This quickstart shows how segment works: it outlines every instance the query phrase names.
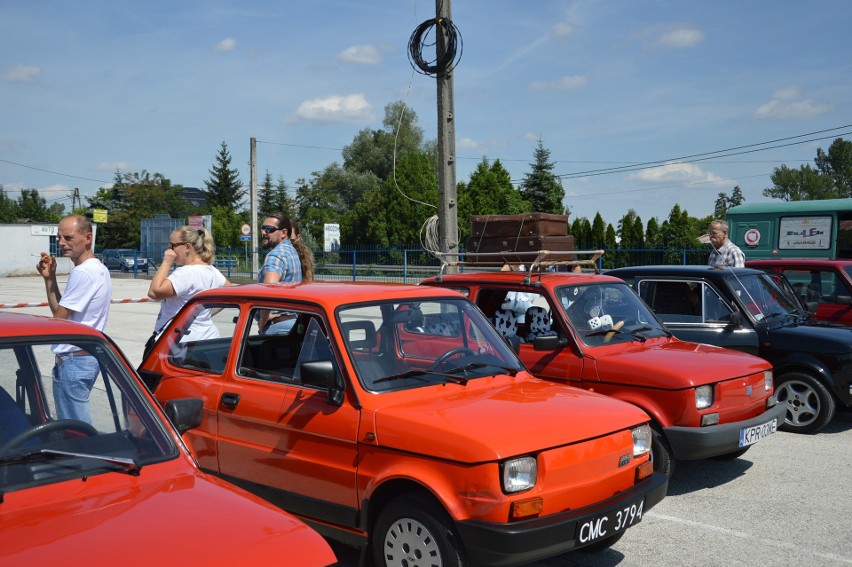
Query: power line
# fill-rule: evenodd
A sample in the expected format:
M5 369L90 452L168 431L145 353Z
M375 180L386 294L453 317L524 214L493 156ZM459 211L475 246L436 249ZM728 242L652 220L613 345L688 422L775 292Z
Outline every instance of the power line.
M112 181L105 181L103 180L85 177L68 174L40 168L3 159L0 159L0 163L1 162L26 168L33 170L76 179L98 182L99 183L112 183Z

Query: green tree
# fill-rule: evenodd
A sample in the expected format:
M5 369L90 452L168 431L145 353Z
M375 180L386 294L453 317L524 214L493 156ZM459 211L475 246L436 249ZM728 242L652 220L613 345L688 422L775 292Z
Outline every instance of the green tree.
M229 252L242 251L245 245L240 239L240 229L242 224L249 222L248 213L244 211L240 213L229 207L222 206L214 206L208 211L211 216L212 228L212 232L216 246L216 251L217 255L225 255Z
M651 217L648 221L645 232L645 246L649 248L656 248L660 246L660 230L659 223L656 217Z
M17 205L14 199L8 197L2 184L0 184L0 223L14 223L19 218L17 212Z
M733 190L731 196L729 200L729 208L735 206L741 205L745 202L745 198L740 187L736 185Z
M393 176L394 163L398 164L400 159L408 154L421 152L423 141L423 130L419 125L416 113L401 101L385 105L384 130L362 129L356 136L352 143L343 148L344 168L363 173L373 173L381 182Z
M57 221L60 219L52 218L45 199L39 195L38 191L34 189L22 189L18 198L16 208L17 216L22 219L27 219L37 222L44 222Z
M682 260L682 249L694 249L699 246L695 233L695 229L687 211L681 210L680 205L675 204L670 213L668 220L663 222L660 232L660 238L662 247L666 249L665 259L667 264L679 264Z
M714 206L714 217L719 219L723 219L729 207L729 198L725 192L719 192L716 200Z
M216 162L209 171L211 177L204 182L206 187L205 193L208 207L212 210L213 207L222 206L236 210L242 206L246 192L239 178L239 171L230 167L231 159L227 145L223 140L216 158Z
M839 198L852 197L852 142L838 138L833 141L826 154L821 148L817 148L817 156L814 161L819 172L831 179Z
M827 153L818 147L815 163L816 169L807 164L797 169L792 169L784 165L776 168L770 176L773 186L763 190L764 196L790 201L805 200L815 200L852 197L852 142L838 138L831 144Z
M544 147L543 141L539 139L534 155L534 163L530 164L532 171L526 174L521 184L521 193L524 199L530 203L531 211L558 214L564 214L565 209L563 202L565 192L560 178L553 173L555 162L550 162L550 151Z
M257 204L258 216L261 221L268 215L277 211L274 201L275 199L274 187L271 173L267 169L262 183L258 186L257 193Z
M488 158L483 158L471 174L468 183L458 183L458 224L462 242L471 234L471 216L476 215L509 214L520 214L530 212L529 205L522 197L520 193L512 184L510 175L499 160L489 163Z
M589 243L591 248L598 249L605 247L606 227L600 212L597 212L592 222L589 237Z
M170 180L158 173L151 174L143 170L142 172L121 174L117 172L112 187L99 189L95 195L87 198L90 207L107 209L108 213L108 222L98 228L98 248L129 248L138 249L140 244L141 219L153 217L157 214L167 214L178 219L193 213L181 195L182 187L178 185L172 185Z

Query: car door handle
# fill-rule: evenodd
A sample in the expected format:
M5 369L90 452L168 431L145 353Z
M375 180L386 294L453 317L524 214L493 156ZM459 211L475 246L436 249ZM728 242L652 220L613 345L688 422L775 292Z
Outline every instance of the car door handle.
M238 404L240 400L240 395L235 393L224 393L221 398L220 403L223 406L228 409L235 409Z

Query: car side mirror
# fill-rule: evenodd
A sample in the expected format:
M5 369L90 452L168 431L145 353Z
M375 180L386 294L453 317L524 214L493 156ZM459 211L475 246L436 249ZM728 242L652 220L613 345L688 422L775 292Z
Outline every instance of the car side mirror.
M728 326L733 327L741 325L742 321L742 316L740 312L734 310L731 314L728 320Z
M567 338L554 335L548 336L540 336L535 338L533 345L535 351L550 351L565 347L569 344Z
M852 296L844 295L837 295L834 303L836 304L849 306L847 305L852 305Z
M189 430L200 426L202 422L203 410L203 401L198 398L184 398L182 399L175 399L167 401L165 407L165 413L180 435L182 435Z
M302 384L319 388L326 389L328 393L327 400L330 403L338 406L342 404L343 400L343 385L338 379L338 374L332 361L330 360L319 360L302 363L300 367L300 375Z

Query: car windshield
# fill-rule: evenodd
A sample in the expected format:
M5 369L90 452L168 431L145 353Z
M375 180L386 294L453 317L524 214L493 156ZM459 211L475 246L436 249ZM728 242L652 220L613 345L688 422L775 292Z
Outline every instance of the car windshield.
M177 455L177 448L144 397L132 372L121 357L107 342L93 338L62 337L60 341L36 337L0 340L0 494L33 486L109 473L136 474L146 464ZM61 364L78 366L82 369L94 367L97 375L86 406L89 416L84 419L71 419L57 405L54 398L54 367Z
M667 331L627 284L623 283L606 282L580 285L560 286L556 291L556 295L563 310L581 341L588 346L598 346L619 342L644 341L650 338L670 335Z
M374 392L385 392L448 383L466 384L469 380L500 373L513 375L522 370L523 366L508 346L476 307L466 299L440 298L421 301L396 301L344 307L338 311L338 320L348 354L363 387Z
M729 284L747 312L757 321L777 319L783 322L790 318L799 318L807 315L802 310L795 298L791 297L787 287L782 285L771 276L767 274L755 274L744 276L738 276L732 273L728 278Z

